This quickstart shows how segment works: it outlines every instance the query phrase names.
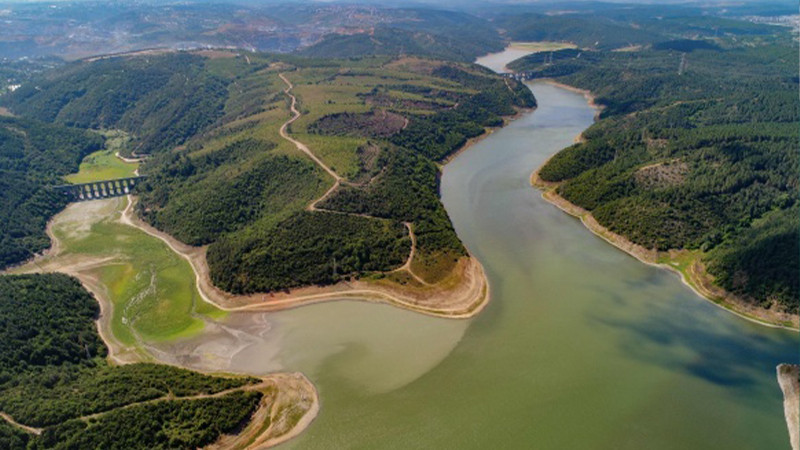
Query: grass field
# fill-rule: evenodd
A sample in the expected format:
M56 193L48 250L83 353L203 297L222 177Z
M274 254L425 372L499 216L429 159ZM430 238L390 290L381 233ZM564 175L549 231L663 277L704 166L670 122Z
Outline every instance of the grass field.
M127 202L126 197L74 204L55 219L53 231L62 245L62 254L56 257L102 258L109 260L89 271L104 287L109 300L113 306L111 329L117 339L125 345L137 345L139 339L148 342L164 341L195 334L203 329L203 316L222 318L225 313L202 301L194 283L194 274L189 264L161 241L141 231L117 221Z
M511 42L510 48L514 49L531 51L535 53L540 52L554 51L571 48L578 48L575 44L564 42L558 42L540 41L538 42Z
M119 223L118 220L128 201L125 197L108 200L73 204L54 221L53 230L62 247L59 257L108 258L108 261L88 271L104 286L106 295L113 306L111 329L116 338L125 345L137 345L140 339L146 342L162 341L195 334L204 328L203 315L216 318L222 317L225 313L202 301L194 283L194 274L188 262L176 254L163 242L132 227ZM131 138L123 132L112 130L102 132L106 137L106 149L88 155L81 164L79 172L66 178L71 184L133 176L139 163L126 163L115 156Z
M140 164L138 163L127 163L116 157L116 153L122 150L130 142L130 137L124 132L117 130L109 130L101 132L106 138L106 148L93 153L85 157L80 166L79 172L65 177L68 182L75 184L104 180L132 177Z

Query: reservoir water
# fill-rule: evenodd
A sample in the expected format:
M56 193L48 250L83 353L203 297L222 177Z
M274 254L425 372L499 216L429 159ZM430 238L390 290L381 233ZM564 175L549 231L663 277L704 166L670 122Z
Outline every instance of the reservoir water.
M582 96L547 84L531 84L540 107L468 149L444 168L441 196L461 239L485 266L492 290L492 301L478 317L467 321L434 319L388 307L349 302L318 305L271 315L281 349L276 357L284 368L305 371L319 389L322 407L319 418L287 448L385 448L688 449L778 449L790 447L774 367L781 362L798 362L798 334L753 324L724 311L694 294L672 273L642 264L591 234L581 223L544 201L528 181L530 173L592 123L594 112Z
M222 320L209 316L200 335L172 344L161 344L157 358L201 369L260 374L281 370L304 372L319 389L322 410L309 429L284 447L303 449L364 448L427 448L465 449L506 448L565 449L779 449L790 448L774 366L781 362L798 363L798 334L753 324L721 309L694 294L672 273L642 264L593 235L581 223L547 203L529 183L529 174L551 155L572 143L575 137L592 123L594 112L581 95L550 85L530 84L540 107L474 145L444 167L441 188L443 202L461 239L485 267L491 287L491 301L481 314L470 320L438 319L383 305L349 301L323 303L276 313L235 313ZM494 55L480 62L494 68L504 67L509 55ZM69 206L83 212L95 202L86 202ZM84 233L97 233L97 226L86 224ZM53 227L66 226L63 213ZM191 287L195 279L181 280Z

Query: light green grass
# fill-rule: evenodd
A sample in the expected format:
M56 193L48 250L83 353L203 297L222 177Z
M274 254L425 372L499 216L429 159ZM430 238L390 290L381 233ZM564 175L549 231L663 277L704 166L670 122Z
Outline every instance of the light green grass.
M563 49L578 48L575 44L563 42L537 41L539 42L511 42L510 48L514 49L531 51L535 53L538 52L554 51Z
M79 172L65 177L66 181L75 184L97 181L124 178L135 176L135 172L139 166L139 163L127 163L118 158L115 154L123 149L127 145L131 137L122 131L114 130L100 132L106 137L106 148L90 154L84 158L80 165Z
M224 317L226 313L203 301L195 285L195 276L190 264L169 248L165 243L137 229L117 222L120 212L127 203L127 199L113 199L106 202L117 202L112 214L104 213L93 216L90 212L84 215L90 223L88 230L77 233L75 227L85 227L87 223L80 221L55 221L54 232L63 245L62 256L114 257L111 261L91 271L105 288L113 309L110 329L116 338L126 345L138 345L137 334L144 342L157 342L195 335L203 329L202 315L217 319Z
M357 148L365 144L367 140L364 138L340 136L326 136L307 134L296 134L294 137L307 145L315 155L330 167L335 172L341 176L349 179L355 177L359 172L359 158L356 152Z

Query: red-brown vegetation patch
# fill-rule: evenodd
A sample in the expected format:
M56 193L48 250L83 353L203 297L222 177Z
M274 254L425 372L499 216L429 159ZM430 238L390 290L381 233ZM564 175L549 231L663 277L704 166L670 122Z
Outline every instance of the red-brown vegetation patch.
M377 110L367 113L353 113L345 112L325 116L316 121L309 127L309 131L325 135L339 135L380 138L386 138L400 131L406 125L406 119L401 115L383 110Z
M437 102L397 97L382 91L377 91L371 93L362 95L365 104L377 107L383 108L407 110L416 110L437 111L445 109L449 106Z

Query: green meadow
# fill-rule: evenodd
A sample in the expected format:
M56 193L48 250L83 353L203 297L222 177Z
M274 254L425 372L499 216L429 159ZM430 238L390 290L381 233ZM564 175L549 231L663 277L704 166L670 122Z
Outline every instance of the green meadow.
M170 249L164 242L118 220L128 201L125 197L105 200L74 204L55 220L53 231L63 247L57 258L73 257L108 260L88 272L98 279L105 289L104 294L112 306L111 329L116 338L125 345L137 345L143 342L156 342L194 335L203 329L205 318L222 318L225 313L202 300L195 284L195 276L189 263Z
M122 150L130 142L130 137L127 133L117 130L107 130L100 133L106 137L106 143L105 148L96 152L90 154L84 158L80 165L79 172L65 176L65 179L70 183L77 184L97 181L130 177L134 176L140 163L127 163L116 156L116 153Z

